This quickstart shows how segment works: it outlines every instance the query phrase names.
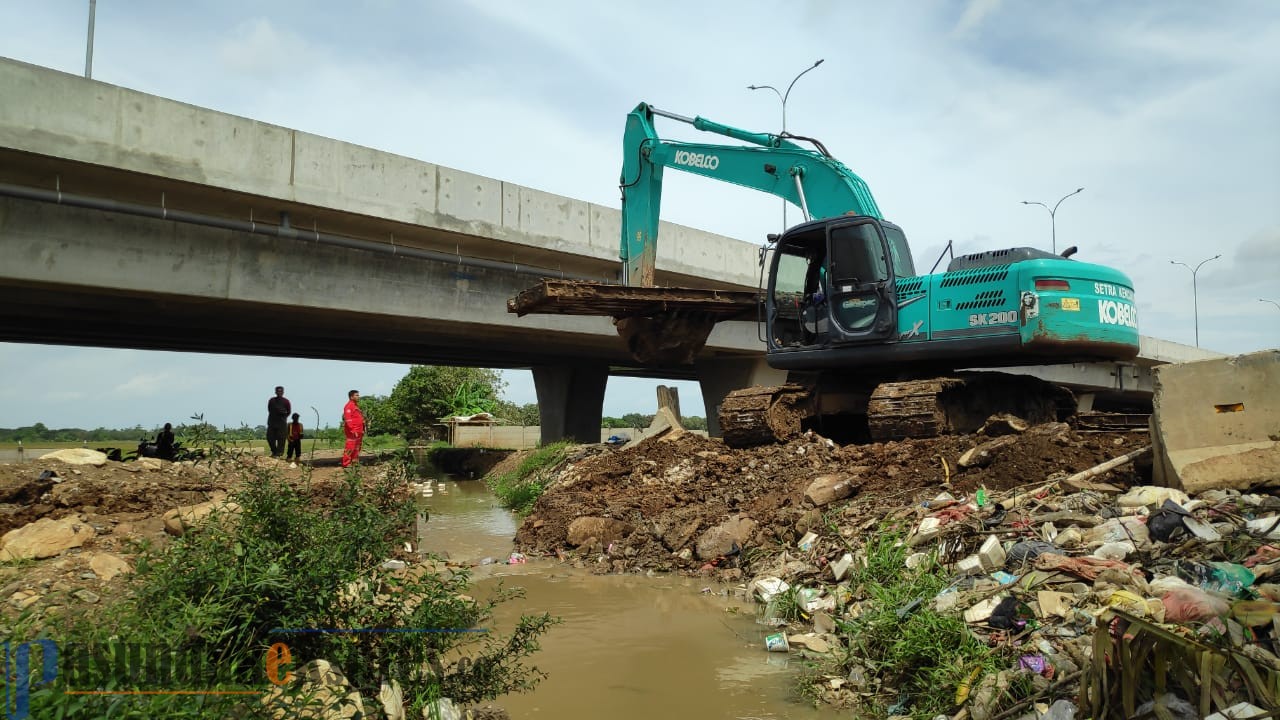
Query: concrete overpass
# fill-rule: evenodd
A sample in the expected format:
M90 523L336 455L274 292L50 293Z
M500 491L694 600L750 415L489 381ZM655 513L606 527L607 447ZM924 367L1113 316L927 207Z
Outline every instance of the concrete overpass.
M568 434L595 439L608 373L700 379L709 416L728 390L780 378L763 363L754 323L721 323L694 366L636 368L606 318L509 315L504 301L542 275L615 279L620 218L616 210L359 146L201 108L15 61L0 61L0 145L0 340L301 357L533 368L548 440ZM757 245L664 223L656 279L661 285L742 289L757 284ZM1071 366L1055 370L1098 382L1128 382L1128 368ZM1168 350L1139 364L1187 358Z

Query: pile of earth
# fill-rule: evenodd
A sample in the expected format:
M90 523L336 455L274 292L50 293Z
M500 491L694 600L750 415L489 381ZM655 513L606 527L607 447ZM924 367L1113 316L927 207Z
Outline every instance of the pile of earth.
M842 447L812 432L785 444L733 450L719 440L688 433L649 439L633 447L607 451L569 460L548 486L516 533L516 547L527 554L570 554L604 572L715 570L724 580L736 580L755 549L773 549L780 543L791 543L815 523L823 522L821 509L805 495L812 482L823 477L847 484L860 507L883 502L885 506L899 506L946 489L958 495L982 488L992 492L1042 482L1054 474L1079 472L1148 443L1146 433L1081 433L1062 423L1037 426L995 443L985 435L955 436ZM961 469L958 461L965 452L985 443L995 446L980 463Z
M0 566L0 617L11 617L28 610L42 613L72 605L95 605L105 596L114 596L125 587L118 576L128 572L141 546L159 547L171 540L164 523L164 513L226 497L246 469L270 470L304 490L319 504L325 504L337 491L344 478L334 453L332 458L319 454L311 463L293 466L279 459L253 455L237 455L222 462L172 462L151 458L128 462L106 461L99 464L72 464L55 459L39 459L13 464L0 464L0 537L38 522L63 521L93 530L86 540L51 557L9 561Z

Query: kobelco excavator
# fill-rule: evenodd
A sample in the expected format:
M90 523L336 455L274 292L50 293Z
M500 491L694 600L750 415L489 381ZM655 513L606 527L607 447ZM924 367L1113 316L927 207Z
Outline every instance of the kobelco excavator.
M1058 255L1025 246L953 257L944 272L918 275L903 229L884 219L866 183L813 139L793 135L750 132L698 117L685 117L641 103L628 115L624 139L621 250L625 286L653 285L663 172L668 167L780 196L800 209L806 221L770 237L761 316L769 366L789 371L783 386L750 388L731 393L718 410L725 442L739 446L788 437L817 424L824 434L889 439L974 431L992 414L1008 412L1033 422L1062 418L1075 410L1070 392L1027 376L1002 373L956 373L957 369L1132 359L1138 351L1137 317L1131 280L1118 270L1070 259L1074 247ZM653 125L659 116L747 144L738 146L661 140Z

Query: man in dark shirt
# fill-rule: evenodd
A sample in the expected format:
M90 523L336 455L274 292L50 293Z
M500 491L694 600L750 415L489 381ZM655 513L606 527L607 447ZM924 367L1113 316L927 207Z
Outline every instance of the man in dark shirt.
M171 423L166 423L156 439L156 457L168 460L173 460L175 453L175 436L173 432Z
M277 458L282 456L285 450L288 420L292 410L290 401L284 397L284 390L283 386L276 386L275 391L275 396L269 399L267 406L268 411L267 428L267 440L271 456Z

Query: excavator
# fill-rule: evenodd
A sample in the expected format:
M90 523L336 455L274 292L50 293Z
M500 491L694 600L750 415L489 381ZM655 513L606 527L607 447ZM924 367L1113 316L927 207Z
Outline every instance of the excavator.
M788 371L785 385L739 389L724 399L718 416L726 444L742 446L787 439L810 427L843 440L884 440L973 432L991 416L1008 412L1032 423L1064 418L1076 410L1068 390L1029 376L961 369L1129 360L1137 356L1139 339L1132 281L1116 269L1074 260L1075 247L1057 255L1026 246L953 256L943 272L918 273L903 228L885 220L867 184L815 139L789 134L751 132L699 117L689 118L641 103L627 117L621 178L622 204L621 256L623 285L638 289L653 286L664 168L671 168L779 196L800 209L805 221L769 237L757 307L769 366ZM745 144L703 144L662 139L654 128L658 116ZM637 326L661 335L663 318Z

